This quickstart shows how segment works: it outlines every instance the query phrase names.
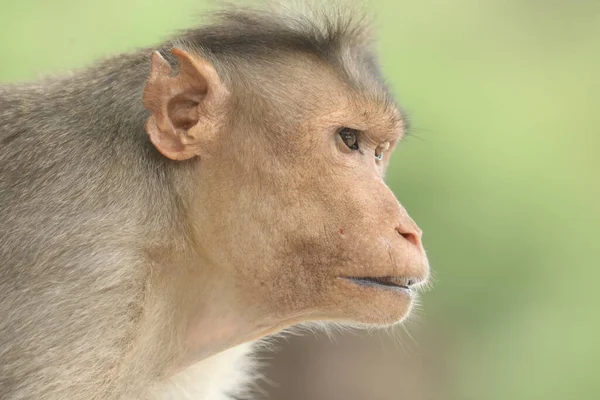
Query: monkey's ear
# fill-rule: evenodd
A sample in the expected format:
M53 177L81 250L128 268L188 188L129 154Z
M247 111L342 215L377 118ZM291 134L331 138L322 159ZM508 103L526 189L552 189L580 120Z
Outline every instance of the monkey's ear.
M225 113L225 106L228 94L215 69L210 63L199 56L191 54L179 48L175 48L171 51L177 58L179 65L179 73L174 76L171 67L158 51L153 52L151 60L151 69L144 92L143 99L144 106L152 113L146 124L146 130L152 143L165 156L174 160L186 160L199 155L206 151L216 132Z

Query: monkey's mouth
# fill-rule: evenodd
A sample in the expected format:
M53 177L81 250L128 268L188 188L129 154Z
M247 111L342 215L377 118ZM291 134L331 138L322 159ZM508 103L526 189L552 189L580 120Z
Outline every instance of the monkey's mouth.
M345 277L343 278L361 286L372 287L383 289L390 289L410 293L412 288L420 281L418 279L411 277L385 276L383 277Z

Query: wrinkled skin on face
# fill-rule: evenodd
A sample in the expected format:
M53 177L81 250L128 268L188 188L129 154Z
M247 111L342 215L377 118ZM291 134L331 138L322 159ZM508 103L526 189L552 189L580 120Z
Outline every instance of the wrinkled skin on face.
M225 324L233 324L234 335L257 337L299 322L318 320L331 320L373 325L391 324L402 320L409 312L414 291L358 283L348 278L373 278L394 277L405 286L424 282L428 275L428 263L421 242L421 232L384 182L384 174L393 149L404 133L401 114L393 103L382 101L375 93L354 87L319 60L290 56L282 58L277 65L249 65L245 80L216 81L200 68L197 79L208 79L207 90L197 106L198 114L190 118L199 128L185 126L186 146L192 141L199 157L193 168L194 191L190 206L194 245L205 269L213 271L216 280L213 289L228 294L222 297ZM344 127L356 130L358 149L350 149L339 134ZM207 131L213 132L210 140L193 142ZM222 93L219 101L211 100L211 93ZM206 120L202 112L207 109L211 119Z

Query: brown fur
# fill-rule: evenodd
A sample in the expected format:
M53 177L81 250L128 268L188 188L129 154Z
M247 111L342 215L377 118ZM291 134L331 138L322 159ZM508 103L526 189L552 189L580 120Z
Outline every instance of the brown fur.
M406 317L411 305L410 294L358 285L344 278L397 276L424 282L429 271L420 239L421 233L382 180L392 149L404 134L405 120L383 83L363 25L336 13L311 18L254 10L229 10L218 14L214 23L183 34L155 49L121 55L74 74L37 83L0 86L0 398L5 399L101 399L146 398L148 389L211 355L304 321L339 321L383 326ZM360 151L351 151L337 135L341 127L360 129ZM390 143L382 161L375 161L375 148Z

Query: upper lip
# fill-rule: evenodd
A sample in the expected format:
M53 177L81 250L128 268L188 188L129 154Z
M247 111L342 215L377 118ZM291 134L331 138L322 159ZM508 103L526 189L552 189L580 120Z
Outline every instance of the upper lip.
M343 277L347 279L354 281L358 283L368 283L401 288L406 289L410 289L415 286L422 282L422 279L416 277L404 276L388 276L370 277Z

